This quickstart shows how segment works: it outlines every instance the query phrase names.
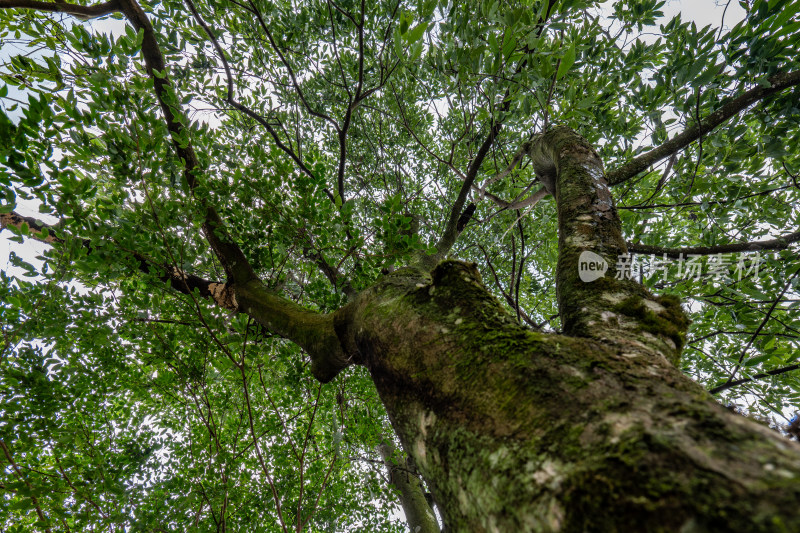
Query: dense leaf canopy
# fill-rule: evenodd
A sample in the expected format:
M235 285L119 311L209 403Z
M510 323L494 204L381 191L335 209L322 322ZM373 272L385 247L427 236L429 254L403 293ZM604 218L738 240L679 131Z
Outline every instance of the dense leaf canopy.
M799 3L782 0L743 2L744 20L729 22L719 7L716 27L664 18L657 0L625 0L601 6L584 0L447 2L434 0L322 1L255 0L141 2L154 36L122 0L87 8L30 0L0 0L0 206L5 238L19 242L0 281L0 527L8 531L52 530L243 531L402 531L376 447L392 430L366 371L352 367L324 386L310 374L307 356L298 346L222 306L183 279L223 281L242 266L220 253L228 236L273 290L309 309L330 313L385 272L420 257L476 261L487 285L524 325L550 332L560 328L555 296L556 212L541 186L523 153L527 141L552 125L569 125L595 145L605 164L630 249L642 270L636 275L655 292L680 295L693 322L681 362L685 372L730 402L782 419L800 400L800 322L797 311L800 147ZM23 253L32 237L52 243L41 257ZM10 214L31 205L49 227ZM703 266L700 276L688 270L688 254Z

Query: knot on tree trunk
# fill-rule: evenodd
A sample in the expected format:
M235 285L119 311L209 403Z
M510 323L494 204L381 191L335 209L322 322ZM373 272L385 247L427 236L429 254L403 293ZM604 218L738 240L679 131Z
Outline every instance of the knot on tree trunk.
M453 282L461 282L465 281L482 285L482 279L476 263L470 263L454 260L447 260L442 262L433 270L432 275L433 285L442 285L449 284Z

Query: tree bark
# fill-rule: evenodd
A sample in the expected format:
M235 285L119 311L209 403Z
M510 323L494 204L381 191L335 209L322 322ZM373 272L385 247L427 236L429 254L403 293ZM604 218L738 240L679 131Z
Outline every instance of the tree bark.
M688 323L674 298L655 298L632 280L614 280L613 273L589 284L578 279L578 256L589 249L609 261L626 249L599 159L583 139L568 129L559 129L537 138L530 153L539 172L549 172L555 184L559 219L558 297L566 335L544 334L522 328L486 290L474 265L447 260L431 271L408 266L385 277L338 313L337 334L354 360L368 368L401 441L432 490L448 531L626 532L637 531L800 531L800 515L796 503L800 497L800 447L777 433L719 406L708 393L681 373L675 366Z
M431 505L426 497L424 488L413 466L413 462L403 455L397 453L391 441L386 440L378 447L389 477L389 483L397 492L409 529L411 533L440 533L440 528Z

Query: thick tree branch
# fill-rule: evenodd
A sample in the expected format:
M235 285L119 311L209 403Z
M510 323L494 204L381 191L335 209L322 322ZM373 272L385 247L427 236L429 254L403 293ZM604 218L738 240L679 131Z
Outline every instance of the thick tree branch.
M119 0L111 0L107 2L85 6L58 1L54 2L46 2L35 0L0 0L0 9L11 9L15 8L68 14L83 20L87 20L104 16L121 11Z
M531 141L528 154L532 161L534 171L547 190L555 196L558 213L559 233L559 255L557 277L559 308L564 324L564 331L568 333L586 334L592 330L585 322L588 314L581 300L586 300L599 308L610 308L610 303L598 301L594 286L579 279L579 255L585 251L589 251L601 257L610 265L615 265L617 256L626 252L625 242L622 238L620 222L613 205L613 200L604 176L602 162L591 145L569 128L555 128L546 133L537 135Z
M318 380L326 382L351 363L351 358L344 352L334 329L334 315L323 315L306 309L299 305L268 290L257 276L239 248L225 231L221 220L213 207L207 205L204 232L226 270L233 283L238 309L246 313L269 330L296 343L308 352L312 359L312 371ZM185 176L191 190L195 189L200 171L200 165L183 123L187 120L177 107L171 104L173 97L163 58L152 27L145 14L135 0L121 0L123 12L137 30L142 30L144 34L142 51L148 71L153 79L157 95L171 133L176 137L174 144L185 163ZM187 137L185 144L178 141L181 137Z
M444 232L435 246L437 253L430 255L423 255L418 258L418 263L420 267L429 271L445 258L455 242L459 234L458 225L468 194L473 187L479 169L501 129L502 125L498 122L493 122L489 133L473 159L464 178L460 191L452 207Z
M233 288L231 306L239 311L246 313L271 332L291 340L308 352L312 359L312 372L319 381L327 382L353 361L345 354L335 331L333 314L323 315L309 310L268 290L257 276L241 250L226 231L223 222L214 208L199 198L205 210L202 228L204 235L222 264L229 279L227 284L208 286L208 290ZM168 77L165 61L158 44L153 26L136 0L119 0L120 10L136 30L143 34L141 51L147 71L153 82L155 93L173 141L174 148L184 164L184 177L191 192L195 193L202 170L198 157L191 143L188 120L181 109ZM188 282L181 270L175 269L170 276L178 276L178 283L188 287Z
M341 128L338 132L338 138L340 149L337 173L337 193L342 206L346 200L345 196L346 192L344 182L347 154L347 137L352 121L353 113L360 103L364 96L362 94L364 83L364 27L366 6L364 0L362 0L361 5L360 23L355 23L358 33L358 77L356 87L355 94L350 101L344 116Z
M668 157L687 146L753 104L767 97L783 90L800 84L800 71L785 73L780 73L768 78L769 87L759 86L749 90L737 97L724 100L719 109L713 112L704 119L663 144L639 156L606 174L609 184L613 186L625 182L659 161Z
M56 235L59 228L55 226L48 225L32 217L26 217L15 212L5 213L0 214L0 228L14 228L20 232L24 232L27 225L27 232L36 240L50 244L57 242L63 242L63 239Z
M235 296L231 286L226 283L207 280L195 275L186 272L174 266L159 264L143 255L137 252L128 252L138 263L138 268L142 273L154 275L165 282L169 282L173 289L184 294L190 294L197 290L200 296L211 300L217 305L225 309L232 310L237 309ZM13 212L6 214L0 214L0 228L16 228L15 233L22 233L24 225L28 226L28 233L31 238L51 245L62 244L66 242L61 229L58 225L48 225L32 217L26 217ZM82 244L88 253L93 253L90 240L83 240Z
M423 269L431 270L435 265L446 257L460 233L458 225L467 196L471 189L476 188L474 181L485 158L501 130L503 123L499 120L493 120L490 127L489 133L469 166L464 178L464 182L452 207L444 232L435 246L438 253L418 258L418 263ZM549 0L546 12L536 21L537 36L541 35L549 18L552 8L555 4L555 0ZM511 106L510 87L505 92L500 112L507 112ZM515 74L519 73L527 66L528 60L526 55L518 64L515 70ZM485 191L485 187L477 189L483 194ZM525 50L530 54L531 51L526 44ZM537 198L534 203L541 199Z
M709 246L702 246L679 248L673 248L650 245L627 243L628 252L644 254L663 255L674 258L685 257L689 255L705 255L748 252L766 250L783 250L788 248L789 244L800 241L800 230L775 239L761 241L757 241Z
M234 97L234 88L231 70L223 49L212 30L199 13L192 0L185 0L186 4L196 21L203 29L219 56L226 74L227 84L227 94L226 99L230 105L261 123L271 135L276 145L289 155L307 175L313 177L311 172L295 153L295 152L281 143L276 133L266 120L256 113L237 102ZM326 263L320 253L312 258L335 287L341 286L349 298L355 295L348 280L332 266ZM326 189L327 196L335 203L333 195ZM287 65L293 80L294 76L292 69Z
M385 440L378 448L389 477L389 485L393 486L398 492L398 496L406 518L407 523L411 532L422 533L437 533L441 531L431 505L425 496L422 483L407 459L402 461L404 454L397 452L392 442Z
M297 304L270 291L257 278L241 284L210 281L188 273L174 266L158 264L140 253L126 250L138 263L138 270L153 275L170 284L173 289L184 294L191 294L197 291L201 297L208 298L222 308L247 314L269 331L279 336L292 340L308 352L312 359L312 371L317 379L322 382L330 381L339 371L353 363L352 359L344 353L334 328L334 314L322 314L308 310ZM66 240L58 226L51 226L33 218L12 213L0 215L1 228L15 228L17 233L23 231L23 225L27 225L30 237L52 245L63 244ZM84 240L82 244L92 253L91 241Z
M153 81L155 93L165 119L168 130L172 137L175 150L184 163L184 177L192 194L196 190L198 179L202 171L197 155L192 145L186 125L188 121L179 106L167 74L165 61L158 44L155 32L147 16L135 0L116 0L116 5L136 30L143 33L142 46L141 50L147 71ZM231 282L244 283L257 278L255 273L236 243L226 231L223 223L216 210L203 199L200 200L205 209L205 219L202 225L202 231L222 264ZM32 4L26 7L37 9Z
M559 127L533 137L529 153L535 173L556 199L559 233L558 263L556 274L558 304L564 332L569 335L589 337L612 342L619 339L633 340L673 362L677 362L685 337L688 321L681 310L679 302L669 298L655 298L643 287L626 276L624 271L617 272L618 257L628 251L622 237L620 220L604 174L602 161L589 143L570 128Z

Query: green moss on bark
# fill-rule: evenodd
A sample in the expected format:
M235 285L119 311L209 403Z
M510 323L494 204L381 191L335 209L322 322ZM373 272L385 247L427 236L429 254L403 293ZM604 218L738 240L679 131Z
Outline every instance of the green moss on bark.
M800 456L758 433L763 430L715 405L709 395L661 357L652 357L652 349L638 338L667 337L664 330L686 328L677 298L653 298L640 288L635 299L623 298L614 314L625 328L654 312L659 334L642 330L641 336L616 342L538 333L520 327L485 289L474 266L449 260L428 275L410 271L391 274L357 301L352 318L339 335L349 337L371 374L404 446L428 481L452 531L612 532L617 531L800 531L800 517L787 507L800 496L796 475L800 475ZM614 294L615 281L598 286L598 299Z
M681 308L679 299L671 295L664 295L653 300L662 308L656 311L647 306L644 299L639 296L631 296L611 308L615 311L637 320L640 330L645 331L654 335L666 337L672 340L676 347L676 354L680 352L685 342L685 337L690 321ZM677 364L679 360L675 359L672 364Z

